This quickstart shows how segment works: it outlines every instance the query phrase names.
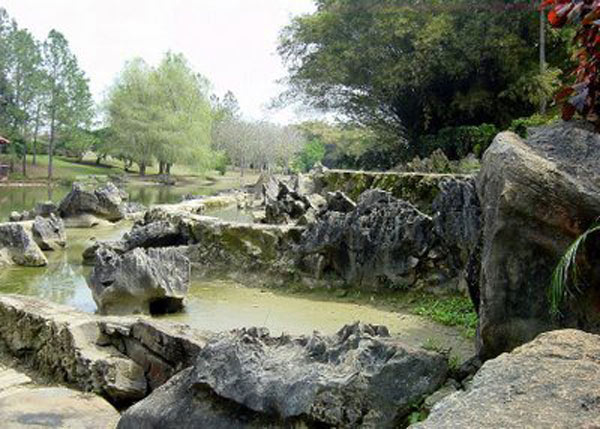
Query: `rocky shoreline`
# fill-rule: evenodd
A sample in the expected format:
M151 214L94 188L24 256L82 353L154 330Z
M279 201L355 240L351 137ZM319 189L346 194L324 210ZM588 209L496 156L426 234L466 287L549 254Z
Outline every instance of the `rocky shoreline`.
M126 196L112 184L89 190L77 185L58 206L39 205L33 211L11 215L12 222L0 224L0 263L42 267L47 261L43 251L60 251L65 244L64 226L86 226L128 218L136 223L120 240L95 243L83 252L83 262L92 266L89 285L101 315L93 315L31 298L0 295L0 343L3 351L58 383L101 396L123 411L117 427L404 427L431 410L429 418L414 427L497 427L525 425L563 427L579 427L600 422L595 391L598 385L596 354L600 343L596 293L591 287L565 303L561 317L551 317L547 295L553 268L568 245L600 216L600 137L582 123L560 123L533 131L526 141L511 133L500 133L486 153L477 177L410 173L369 173L320 169L291 179L263 176L253 189L146 209L127 202ZM456 369L443 353L409 347L390 336L384 326L358 324L343 326L336 335L272 336L262 327L250 327L227 332L200 332L185 326L159 322L143 315L182 311L192 271L198 276L224 272L252 283L258 277L279 285L300 284L307 288L351 288L370 292L424 290L440 293L459 291L470 296L479 315L478 356ZM209 208L236 205L253 212L256 223L230 222L204 215ZM591 239L581 253L582 273L589 285L598 285L597 240Z

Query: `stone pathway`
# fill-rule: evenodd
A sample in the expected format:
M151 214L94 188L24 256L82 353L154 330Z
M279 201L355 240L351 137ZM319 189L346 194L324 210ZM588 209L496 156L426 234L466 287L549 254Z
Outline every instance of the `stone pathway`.
M111 429L115 428L120 414L106 401L102 398L93 394L83 393L63 387L36 385L27 375L0 365L0 426L5 429L30 428L43 428Z

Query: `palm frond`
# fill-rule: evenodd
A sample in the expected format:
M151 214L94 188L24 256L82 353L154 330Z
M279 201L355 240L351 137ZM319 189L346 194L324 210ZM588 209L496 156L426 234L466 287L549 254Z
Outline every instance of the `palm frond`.
M589 229L576 239L569 247L561 259L553 272L549 294L550 295L551 313L554 317L560 314L560 306L567 296L572 297L581 292L578 286L578 269L576 260L579 249L585 242L588 237L592 234L600 231L600 224L596 224Z

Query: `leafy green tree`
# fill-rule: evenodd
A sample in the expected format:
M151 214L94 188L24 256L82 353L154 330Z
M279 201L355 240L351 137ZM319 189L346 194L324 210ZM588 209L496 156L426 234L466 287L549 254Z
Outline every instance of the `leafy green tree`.
M47 77L47 87L48 92L46 108L46 114L48 119L49 135L48 153L49 157L48 168L48 178L52 179L53 167L53 158L57 134L73 138L73 134L80 128L84 128L88 126L93 114L92 109L93 104L87 81L83 72L79 69L76 58L70 50L68 43L64 36L56 30L51 30L43 46L43 57L44 67Z
M115 139L119 144L122 158L130 160L138 164L143 176L147 167L155 161L159 163L161 173L169 174L171 166L175 163L184 163L204 169L211 165L215 159L210 147L212 115L207 93L208 83L204 78L193 72L182 55L168 53L157 68L150 67L141 59L135 59L127 64L109 94L107 102L109 124Z
M557 85L557 67L563 66L568 56L568 44L552 30L546 34L548 55L552 60L544 75L539 76L538 27L538 11L533 7L508 7L499 10L497 0L474 2L467 0L317 0L317 12L295 18L281 33L279 52L287 64L289 89L282 99L301 99L314 108L341 112L346 118L377 132L379 142L411 156L407 144L417 143L419 135L434 134L444 127L490 123L503 128L515 117L528 116L536 111L544 96Z

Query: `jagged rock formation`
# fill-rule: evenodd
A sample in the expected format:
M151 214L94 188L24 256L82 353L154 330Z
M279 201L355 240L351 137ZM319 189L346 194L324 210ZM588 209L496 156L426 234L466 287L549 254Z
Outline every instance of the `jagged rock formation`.
M149 249L136 248L123 254L119 254L111 249L104 246L95 252L95 264L90 277L89 285L100 313L107 314L148 313L152 314L169 313L181 310L189 286L190 276L190 262L181 250L175 248Z
M316 223L310 226L302 236L299 252L304 256L304 264L310 269L316 254L321 259L316 266L321 271L312 273L316 278L321 278L328 272L335 272L349 284L360 286L383 284L398 285L411 285L415 283L417 275L434 241L432 220L407 202L396 199L389 193L377 190L371 190L362 194L355 210L349 213L333 212L325 212Z
M597 220L600 215L600 136L585 124L560 122L551 126L535 130L526 141L509 132L499 134L485 154L477 186L483 209L484 226L480 290L480 353L488 359L533 339L538 333L554 328L549 309L548 294L552 273L559 259L573 240ZM597 292L591 292L570 303L563 313L566 317L560 324L598 332L600 328L597 306L599 301ZM581 274L586 275L588 284L598 284L600 276L597 263L585 263L585 260L598 261L597 242L591 237L588 248L581 254Z
M59 206L59 212L62 217L73 217L84 214L91 215L110 221L117 221L123 219L127 213L122 194L120 190L113 184L109 182L102 188L90 190L85 189L83 185L77 183L73 184L71 192L64 197Z
M207 343L197 357L195 366L179 374L144 400L129 409L119 422L118 428L157 427L165 428L192 427L288 427L295 424L322 425L338 427L392 427L409 412L414 402L434 391L445 381L447 365L444 357L436 353L411 349L388 337L385 327L358 324L346 327L330 338L314 333L311 337L271 337L267 330L254 328L219 334Z
M592 427L600 425L600 410L598 406L598 391L600 387L600 366L597 357L600 353L600 337L574 330L562 330L542 334L534 341L486 362L477 374L467 390L450 395L435 405L429 418L422 423L412 426L416 429L463 428L499 428L504 427L561 428Z
M352 209L353 202L340 194L329 196L333 210L322 212L315 223L309 225L303 235L297 248L301 258L300 265L302 269L319 279L333 274L340 277L348 284L370 288L385 287L406 287L416 285L437 286L454 282L465 266L471 247L476 243L479 231L479 207L472 180L445 180L441 182L442 189L434 201L435 214L433 218L421 212L410 203L393 197L390 193L379 190L368 190L361 195L356 206ZM340 199L344 204L338 208Z
M48 261L40 248L36 243L29 230L24 223L2 223L0 226L0 266L13 264L25 266L37 267L47 265Z
M64 224L62 220L51 213L47 218L37 216L34 221L32 227L32 234L35 241L42 250L57 250L66 246L66 234Z

